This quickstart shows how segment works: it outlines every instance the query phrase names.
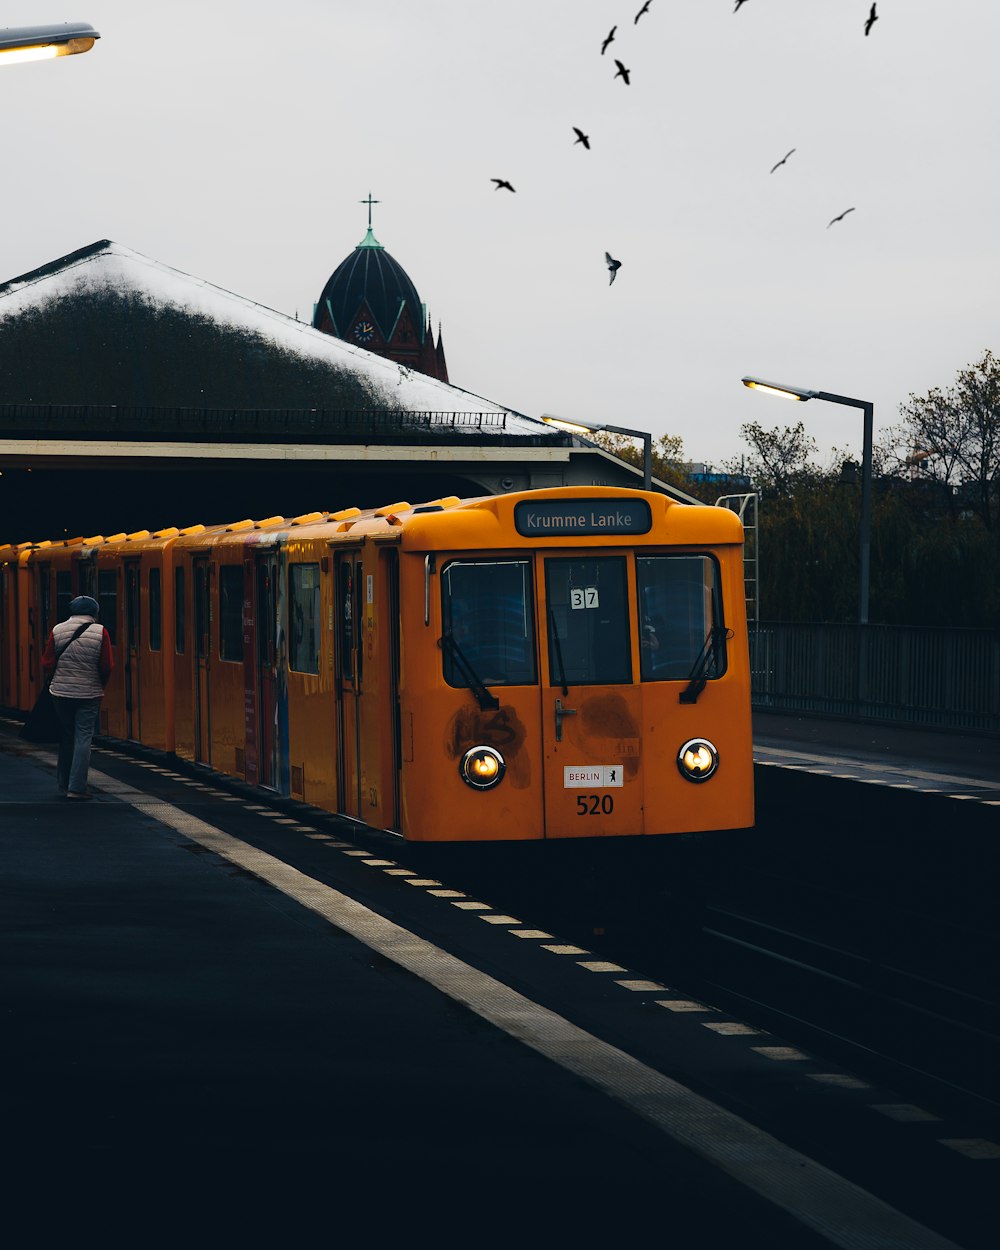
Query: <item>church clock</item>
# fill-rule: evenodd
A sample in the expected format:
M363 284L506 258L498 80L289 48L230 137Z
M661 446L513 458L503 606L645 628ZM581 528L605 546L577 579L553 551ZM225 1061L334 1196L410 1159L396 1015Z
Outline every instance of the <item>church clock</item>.
M362 344L368 344L374 339L374 326L369 320L360 320L354 325L353 334L356 340Z

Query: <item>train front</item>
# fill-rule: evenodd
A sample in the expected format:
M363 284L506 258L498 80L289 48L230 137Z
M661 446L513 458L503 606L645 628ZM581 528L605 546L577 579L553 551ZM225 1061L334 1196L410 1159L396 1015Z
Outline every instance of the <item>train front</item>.
M492 841L650 836L748 827L753 823L752 746L741 523L730 510L678 504L660 494L595 487L572 487L485 498L410 519L403 539L402 584L403 663L401 697L403 823L407 837L423 841Z

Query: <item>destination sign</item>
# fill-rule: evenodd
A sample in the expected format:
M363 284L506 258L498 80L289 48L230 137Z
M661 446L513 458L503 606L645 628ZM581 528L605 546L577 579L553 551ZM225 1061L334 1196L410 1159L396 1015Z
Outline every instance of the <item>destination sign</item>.
M648 501L641 499L620 500L575 498L571 499L531 501L521 500L514 506L514 521L518 533L527 537L567 536L574 535L636 535L648 533L652 526L651 510Z

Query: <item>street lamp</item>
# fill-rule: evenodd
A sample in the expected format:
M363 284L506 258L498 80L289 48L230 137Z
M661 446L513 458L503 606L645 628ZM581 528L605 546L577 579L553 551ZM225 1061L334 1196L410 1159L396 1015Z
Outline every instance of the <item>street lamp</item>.
M558 417L552 414L541 414L541 420L547 424L575 433L581 434L603 432L613 433L637 438L643 440L643 489L647 491L651 490L652 435L648 432L604 423L589 422L581 419L567 419Z
M100 35L93 27L86 23L69 23L0 29L0 65L47 59L86 52L90 50Z
M798 401L807 401L814 398L862 409L864 413L863 444L860 557L859 624L867 625L869 617L870 553L872 477L873 403L824 391L809 390L766 381L750 377L745 377L741 380L746 387Z

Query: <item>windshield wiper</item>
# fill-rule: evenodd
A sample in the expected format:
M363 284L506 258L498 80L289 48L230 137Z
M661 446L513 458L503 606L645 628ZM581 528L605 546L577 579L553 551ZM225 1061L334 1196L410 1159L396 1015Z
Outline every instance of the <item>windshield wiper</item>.
M467 685L472 691L481 710L497 710L500 706L499 701L487 688L450 632L445 632L440 639L441 648L448 652Z
M568 695L568 688L561 648L554 612L554 608L551 604L548 610L550 634L553 641L559 679L563 695Z
M720 624L711 627L701 650L689 675L688 685L679 695L679 702L686 704L696 703L700 694L707 683L709 669L714 662L718 671L718 649L731 634L725 626Z

